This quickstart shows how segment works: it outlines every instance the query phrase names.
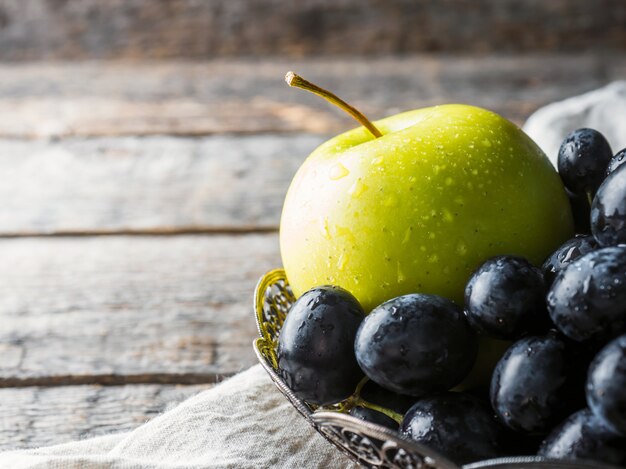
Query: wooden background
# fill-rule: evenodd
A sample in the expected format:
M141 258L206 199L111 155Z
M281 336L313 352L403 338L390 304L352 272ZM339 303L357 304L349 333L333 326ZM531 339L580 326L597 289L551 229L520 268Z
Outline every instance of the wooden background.
M280 265L277 230L282 201L290 179L307 154L330 135L354 126L350 120L318 99L287 87L282 76L289 68L333 90L374 118L433 103L462 102L488 107L520 123L537 107L626 77L626 3L620 0L554 0L407 1L309 0L298 2L247 0L192 1L0 0L0 449L51 444L133 428L184 399L255 363L250 343L256 335L251 306L254 283L264 271Z

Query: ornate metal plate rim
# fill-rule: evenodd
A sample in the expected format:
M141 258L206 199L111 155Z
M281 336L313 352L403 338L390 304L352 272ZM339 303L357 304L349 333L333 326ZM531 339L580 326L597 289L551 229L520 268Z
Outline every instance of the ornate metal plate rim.
M278 334L279 330L274 330L275 324L267 324L265 320L266 302L273 287L283 288L293 298L283 269L278 268L268 272L260 278L255 289L254 298L255 317L260 338L254 339L253 348L260 363L280 391L304 418L327 440L334 445L352 460L367 467L386 467L391 468L400 467L385 459L385 445L392 446L391 450L403 451L410 457L415 457L418 461L417 466L410 465L405 467L447 469L459 469L459 467L435 451L409 439L394 431L373 423L363 421L344 413L322 410L314 412L312 408L293 394L276 371L278 367L276 355L276 337L272 337L272 332ZM464 465L461 469L522 469L526 468L549 469L620 469L615 466L579 461L562 461L544 458L539 456L518 456L492 459ZM379 458L380 465L374 464L352 450L345 442L344 432L350 432L358 437L382 441L381 449L384 454ZM339 437L327 428L338 427L344 438ZM283 296L281 300L284 307L288 298Z

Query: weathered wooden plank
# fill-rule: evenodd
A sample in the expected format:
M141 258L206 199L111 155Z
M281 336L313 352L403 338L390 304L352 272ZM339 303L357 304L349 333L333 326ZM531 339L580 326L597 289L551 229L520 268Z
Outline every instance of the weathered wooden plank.
M216 61L197 63L168 62L164 63L85 63L0 65L0 137L34 138L41 137L145 135L157 134L198 135L221 133L296 132L333 133L355 126L351 119L319 98L289 87L282 81L286 71L292 69L334 91L374 119L405 110L444 102L463 102L490 108L519 123L540 105L598 87L607 81L606 64L625 60L626 52L612 54L540 55L519 56L491 55L481 57L441 56L382 57L370 59L335 58Z
M232 374L256 362L250 343L257 335L252 308L253 289L259 276L269 269L280 265L277 234L146 237L22 238L0 240L0 357L0 386L53 385L80 383L174 382L199 383L214 381L217 376Z
M63 233L161 232L273 230L277 228L283 199L293 174L304 159L325 138L311 135L267 135L263 136L216 136L196 139L167 137L125 138L103 138L83 140L64 140L59 142L0 140L0 170L3 182L0 186L0 236L13 235Z
M622 0L575 0L546 2L542 0L448 0L435 2L424 0L361 1L307 0L288 2L277 0L225 0L200 1L188 0L63 0L1 0L0 8L0 60L114 58L152 58L175 57L200 58L237 55L256 56L331 54L382 54L433 51L463 51L598 50L626 48L626 9Z
M274 134L263 136L215 136L208 138L177 138L169 137L73 139L47 143L0 139L0 170L4 176L0 197L4 201L0 216L0 235L99 232L162 232L276 229L286 188L300 162L327 136ZM514 60L487 58L477 65L471 57L445 61L424 57L417 59L378 59L374 61L320 61L303 72L359 100L345 85L354 82L366 104L362 107L373 117L440 102L469 102L496 109L519 122L538 105L602 85L608 73L603 63L592 57L561 57L558 68L545 57L519 57ZM64 120L55 114L40 114L42 102L52 98L58 105L83 103L86 96L95 95L100 102L119 99L135 110L161 99L175 99L179 92L204 101L233 98L238 93L252 103L258 90L251 81L242 82L239 92L225 83L228 77L248 77L253 67L244 62L204 64L221 78L207 88L193 85L204 66L189 64L182 66L181 83L176 80L174 64L130 66L122 65L46 65L39 74L35 65L0 68L0 134L13 134L22 118L31 120L36 136ZM313 130L306 122L322 122L321 128L341 130L354 125L317 98L287 88L279 77L288 64L272 63L257 68L272 95L285 93L282 109L294 125ZM186 121L151 128L148 120L147 132L169 129L173 133L190 131ZM134 127L123 127L123 120L111 120L114 126L105 131L126 133ZM30 102L34 107L24 114L10 109L10 102L18 106ZM239 123L245 128L249 114L239 105ZM85 113L100 115L96 106L76 112L76 119ZM148 77L137 84L135 76ZM222 86L231 91L220 95ZM611 71L620 64L614 60ZM302 100L303 105L287 101ZM78 133L91 131L84 127ZM100 71L103 79L95 79Z
M0 450L36 447L62 443L116 432L129 431L137 427L149 419L173 407L183 400L210 387L210 385L133 385L105 387L94 385L43 388L35 387L0 389Z

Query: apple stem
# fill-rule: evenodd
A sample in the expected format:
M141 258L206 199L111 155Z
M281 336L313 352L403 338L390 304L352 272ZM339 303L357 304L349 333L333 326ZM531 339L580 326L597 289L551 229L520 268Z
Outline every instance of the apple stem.
M332 93L308 81L291 71L290 71L285 75L285 80L289 86L300 88L311 92L320 96L343 110L349 114L362 125L376 138L382 137L382 133L359 111Z

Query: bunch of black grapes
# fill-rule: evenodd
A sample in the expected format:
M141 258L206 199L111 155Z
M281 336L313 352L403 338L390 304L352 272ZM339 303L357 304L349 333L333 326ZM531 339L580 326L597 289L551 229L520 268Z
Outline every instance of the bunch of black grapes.
M417 292L386 301L366 315L356 298L337 286L321 286L304 293L291 308L280 334L278 346L279 374L296 395L310 404L322 407L342 402L352 416L392 429L430 447L460 465L506 455L537 454L551 458L587 460L622 465L626 464L626 163L626 148L614 155L604 136L593 129L578 129L566 137L558 154L558 169L569 196L578 234L562 245L538 268L522 257L506 254L486 260L471 276L466 286L464 309L442 297ZM458 387L470 373L476 360L480 340L508 340L510 345L493 370L489 389Z

